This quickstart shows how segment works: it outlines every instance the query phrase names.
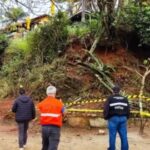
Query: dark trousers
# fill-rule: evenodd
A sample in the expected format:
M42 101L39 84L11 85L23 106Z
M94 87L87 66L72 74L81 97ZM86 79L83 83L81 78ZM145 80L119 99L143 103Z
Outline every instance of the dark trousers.
M123 116L113 116L115 117L111 117L108 121L109 137L109 146L108 150L116 150L115 146L116 140L116 135L118 131L121 141L121 150L127 150L129 149L127 135L127 117Z
M27 121L23 122L18 122L18 127L19 137L18 142L19 140L19 147L22 148L24 148L22 147L26 144L27 140L27 133L29 122Z
M60 127L55 126L51 125L47 126L42 126L42 150L57 150L60 138Z

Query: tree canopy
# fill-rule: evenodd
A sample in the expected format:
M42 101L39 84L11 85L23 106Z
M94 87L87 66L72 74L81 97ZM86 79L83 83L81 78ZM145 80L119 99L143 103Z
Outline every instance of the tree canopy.
M10 10L6 11L5 16L10 19L10 20L15 22L20 18L26 15L24 11L19 7L17 8L11 8Z

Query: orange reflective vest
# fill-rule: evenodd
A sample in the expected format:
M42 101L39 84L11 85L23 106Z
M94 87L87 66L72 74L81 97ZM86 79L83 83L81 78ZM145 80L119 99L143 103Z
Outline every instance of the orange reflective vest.
M43 100L43 101L38 104L38 107L40 111L40 124L43 125L53 125L62 126L62 113L63 105L61 101L53 97L49 96L48 97Z

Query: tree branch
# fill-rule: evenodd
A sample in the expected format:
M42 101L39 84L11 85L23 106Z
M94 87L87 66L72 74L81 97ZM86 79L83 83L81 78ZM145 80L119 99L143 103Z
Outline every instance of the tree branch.
M134 72L142 78L144 76L137 71L138 70L134 70L134 69L127 66L123 66L120 68L123 68L129 71Z

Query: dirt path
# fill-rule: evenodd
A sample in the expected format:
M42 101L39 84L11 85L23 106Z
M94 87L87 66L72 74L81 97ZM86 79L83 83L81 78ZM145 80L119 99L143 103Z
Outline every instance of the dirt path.
M62 131L61 141L59 145L59 150L105 150L107 149L108 135L98 135L98 129L87 130L85 129L80 129L65 127L64 128L63 126ZM18 149L17 140L17 130L15 125L1 124L0 125L0 150L16 150ZM137 134L137 130L130 129L129 132L129 138L130 150L150 150L150 133L150 132L147 128L147 131L146 131L149 135L145 136L146 137L141 137ZM28 148L27 146L26 150L40 150L41 148L41 142L40 131L34 132L36 133L31 133L31 129L30 129L28 141ZM119 146L120 144L118 143L120 143L118 138L117 136L117 142Z
M99 129L93 129L89 130L85 129L80 129L74 128L64 127L63 126L61 136L62 134L61 139L58 150L107 150L108 140L108 134L104 135L99 135L98 132ZM13 119L8 115L7 115L11 107L12 103L12 101L6 101L4 102L0 102L0 150L18 150L17 127L16 129L16 123L12 123L14 119ZM150 150L150 128L145 129L146 136L142 137L138 135L138 129L129 128L129 132L128 136L129 138L129 142L130 150ZM36 122L36 125L30 124L29 136L28 141L28 146L25 150L41 150L41 140L40 129L39 124L38 126ZM9 121L4 123L3 119L4 115ZM117 138L117 145L120 145L120 141L118 137ZM121 149L116 149L119 150Z

